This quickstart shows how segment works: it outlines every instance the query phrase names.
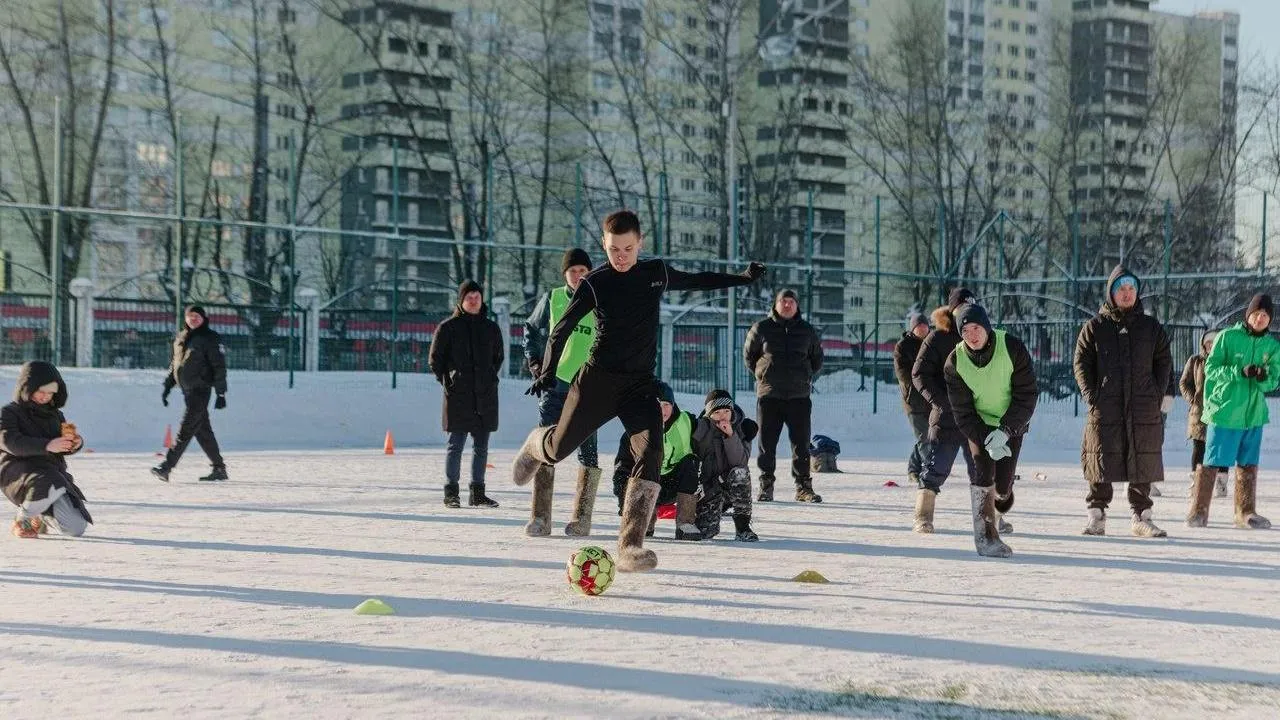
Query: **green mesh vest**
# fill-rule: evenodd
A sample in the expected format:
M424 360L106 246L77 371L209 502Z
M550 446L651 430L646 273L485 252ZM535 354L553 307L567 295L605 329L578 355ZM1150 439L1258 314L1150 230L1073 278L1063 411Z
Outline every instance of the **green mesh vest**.
M991 359L985 367L977 367L969 357L963 342L955 348L956 371L973 393L975 408L982 419L988 426L999 427L1002 419L1011 404L1013 364L1007 348L1005 331L994 330L995 346Z
M680 461L692 453L691 445L692 417L689 413L680 411L676 419L664 433L663 440L663 450L664 454L661 469L661 474L666 475L670 473Z
M593 311L580 320L570 336L562 352L556 371L557 378L567 383L571 383L588 358L595 339L596 322ZM564 315L571 300L567 286L553 289L550 296L550 327L554 327Z

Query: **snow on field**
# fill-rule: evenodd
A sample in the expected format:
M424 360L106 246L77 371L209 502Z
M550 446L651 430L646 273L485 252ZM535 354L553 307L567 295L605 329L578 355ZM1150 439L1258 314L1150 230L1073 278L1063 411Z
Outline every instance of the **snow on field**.
M1170 539L1129 538L1124 503L1116 505L1105 538L1081 538L1083 482L1070 454L1080 435L1069 404L1047 407L1023 463L1010 560L982 560L973 552L965 487L950 484L939 498L938 535L909 533L912 490L882 485L900 478L905 423L891 403L870 419L859 396L819 398L820 415L845 447L841 475L818 475L819 507L784 501L755 508L761 543L675 543L671 521L659 522L656 572L621 576L602 598L578 596L564 581L564 560L582 541L523 536L530 497L509 484L508 463L534 412L515 383L504 389L503 424L491 458L490 493L503 507L484 511L442 508L438 393L420 377L404 376L394 392L387 376L300 375L297 390L285 389L282 375L232 374L229 410L214 415L234 479L218 485L193 482L206 465L194 447L167 486L146 475L165 423L177 423L176 406L159 407L159 374L69 370L70 414L96 451L71 460L98 522L83 539L0 540L0 718L53 713L60 717L319 718L452 717L1263 718L1280 706L1280 533L1232 530L1229 500L1216 499L1209 529L1186 530L1181 423L1169 430L1170 481L1154 513ZM616 502L602 485L594 542L615 550ZM1280 466L1262 472L1259 508L1280 515ZM559 534L570 500L572 463L559 478L554 517ZM391 617L357 617L351 609L367 597L380 597L398 611ZM806 586L788 579L807 567L822 572L832 583ZM381 435L391 425L402 448L394 457L381 455Z

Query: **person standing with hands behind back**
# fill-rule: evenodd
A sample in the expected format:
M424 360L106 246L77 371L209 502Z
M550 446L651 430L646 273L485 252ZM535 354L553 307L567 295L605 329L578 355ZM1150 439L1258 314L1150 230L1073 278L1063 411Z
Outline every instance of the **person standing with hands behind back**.
M175 336L170 367L164 381L162 401L167 408L170 394L175 385L183 392L185 409L173 447L169 449L163 462L150 470L160 480L168 482L171 470L176 466L193 437L210 460L212 468L211 474L199 478L200 481L224 481L229 479L223 458L211 425L208 407L211 394L216 393L215 409L225 409L227 391L225 355L220 336L209 327L207 313L201 305L189 305L184 312L184 328Z

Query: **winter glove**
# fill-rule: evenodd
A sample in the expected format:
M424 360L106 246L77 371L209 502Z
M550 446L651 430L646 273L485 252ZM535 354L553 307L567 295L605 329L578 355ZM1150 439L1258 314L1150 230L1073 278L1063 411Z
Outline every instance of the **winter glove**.
M1255 378L1259 370L1259 366L1251 364L1245 366L1242 370L1242 375L1246 378Z
M169 396L172 388L166 386L162 393L162 400L163 406L168 407L169 403Z
M753 261L749 265L744 274L753 282L757 280L765 274L766 270L766 266L762 263Z
M225 409L227 404L226 400L225 395L219 394L216 398L214 405L214 409Z
M1162 399L1160 407L1162 413L1167 415L1171 412L1174 402L1173 396L1169 395L1165 395Z
M546 392L554 388L556 381L555 373L547 373L543 373L537 376L532 384L525 394L540 397Z
M1009 436L1007 432L1002 429L995 429L988 434L984 442L985 447L989 456L995 461L1011 456L1012 452L1008 446Z
M541 361L537 360L532 360L527 363L528 369L532 378L538 378L542 373Z
M1265 366L1259 365L1257 367L1254 379L1259 382L1265 382L1268 378L1269 374Z

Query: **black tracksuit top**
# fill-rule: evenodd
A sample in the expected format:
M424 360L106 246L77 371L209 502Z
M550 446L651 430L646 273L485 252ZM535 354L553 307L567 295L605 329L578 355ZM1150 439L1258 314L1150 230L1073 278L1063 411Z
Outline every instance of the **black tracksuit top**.
M550 333L542 368L556 368L569 335L587 312L595 311L597 334L587 365L617 374L654 373L656 366L661 294L668 290L710 290L746 285L753 281L748 276L714 272L686 273L673 268L660 258L639 261L627 272L619 272L606 263L586 275L562 317Z

